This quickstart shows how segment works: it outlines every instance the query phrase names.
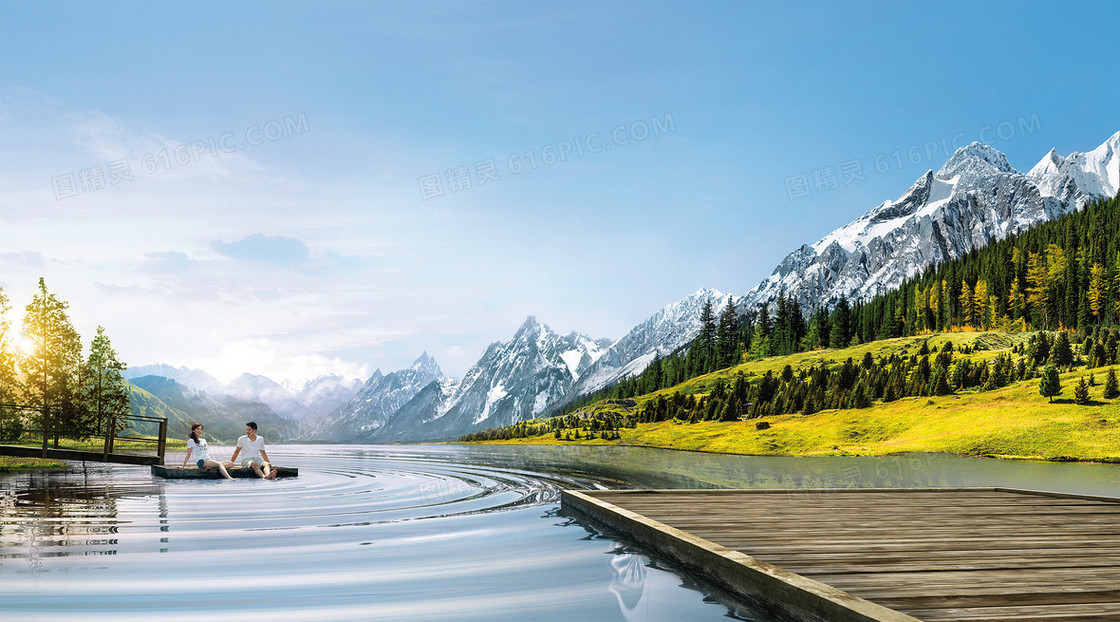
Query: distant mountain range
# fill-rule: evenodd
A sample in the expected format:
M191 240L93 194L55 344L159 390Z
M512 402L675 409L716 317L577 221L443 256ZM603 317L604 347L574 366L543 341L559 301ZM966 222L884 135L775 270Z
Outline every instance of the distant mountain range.
M130 383L133 413L163 417L169 420L169 434L179 437L188 435L191 422L202 422L210 435L219 440L229 441L244 433L244 422L252 420L271 431L265 438L289 440L302 436L308 423L322 417L349 401L361 386L361 381L354 379L347 380L337 375L325 375L309 381L296 393L266 377L244 373L226 386L202 370L158 364L130 367L123 374Z
M163 414L168 420L168 434L173 437L184 438L189 435L191 423L198 422L205 424L208 437L228 444L244 433L246 421L255 421L259 426L261 435L271 441L288 440L297 436L301 428L300 423L279 416L268 405L228 395L213 395L195 390L169 378L158 376L140 376L129 381L133 386L133 410L137 413L138 406L144 409L140 414L153 414L151 409L156 406L150 398L154 398L168 410ZM141 404L136 404L136 397L141 390L145 399Z
M957 150L938 172L928 171L895 201L885 201L847 225L790 253L764 281L739 298L706 287L660 309L614 343L573 332L562 336L530 316L508 341L492 343L461 380L445 377L434 359L425 353L408 368L384 374L379 369L364 384L329 375L312 381L296 393L265 377L245 374L226 386L199 370L156 365L129 369L129 375L142 389L184 412L209 413L219 421L226 410L263 405L276 415L273 424L296 438L340 442L390 442L452 439L476 429L506 425L538 416L644 370L652 360L686 346L698 333L700 309L709 300L717 313L730 300L742 313L750 313L786 294L807 309L830 306L842 296L861 300L894 288L920 270L1087 205L1094 200L1115 196L1120 188L1120 135L1119 131L1094 150L1062 157L1053 150L1026 174L1016 171L998 150L976 142ZM174 380L177 385L206 395L189 396L174 387L139 377L156 375Z
M374 438L400 409L428 385L445 378L435 360L425 352L408 368L383 375L380 369L376 370L366 382L346 400L314 422L301 436L309 440L341 442L353 442Z

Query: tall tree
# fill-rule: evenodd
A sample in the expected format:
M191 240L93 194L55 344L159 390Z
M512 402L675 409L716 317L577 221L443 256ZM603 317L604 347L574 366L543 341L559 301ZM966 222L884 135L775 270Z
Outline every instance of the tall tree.
M18 401L19 387L10 329L11 325L8 315L11 309L9 299L0 287L0 441L11 441L16 439L20 434L19 428L21 428L20 413L9 406Z
M1050 363L1056 367L1061 368L1070 368L1074 362L1073 357L1072 348L1069 341L1068 334L1064 331L1059 331L1051 348L1050 357Z
M974 319L974 290L966 281L962 281L960 285L959 307L960 309L960 324L974 327L980 323Z
M1042 253L1029 252L1028 258L1026 299L1029 306L1035 313L1035 318L1044 325L1048 318L1050 294L1048 275L1045 257Z
M705 300L702 308L700 322L700 352L704 359L704 366L706 371L710 371L715 359L714 354L716 342L716 333L717 327L711 299L710 297Z
M1107 310L1108 281L1107 277L1107 273L1103 265L1097 263L1093 263L1090 270L1088 290L1086 295L1089 309L1091 311L1093 321L1100 322L1103 312Z
M769 314L769 307L768 303L764 303L759 310L758 317L754 324L754 329L750 339L749 358L753 360L767 357L771 355L770 348L770 338L772 331L772 324Z
M1115 399L1116 397L1120 397L1120 384L1117 377L1116 371L1113 367L1107 374L1105 386L1103 392L1103 397L1107 399Z
M983 280L978 280L974 290L972 313L976 327L980 329L986 329L990 327L988 320L988 311L989 303L988 286L987 282Z
M845 296L842 295L831 315L830 344L831 348L844 348L848 347L851 336L850 326L851 314L850 304Z
M90 347L90 352L83 369L84 391L85 405L96 424L97 430L103 434L109 430L112 423L114 433L120 433L127 424L124 418L130 413L130 398L123 375L126 365L118 359L104 328L99 326ZM656 371L660 373L660 360L655 358Z
M26 398L29 402L42 408L45 414L49 409L68 417L75 414L71 409L75 395L79 393L77 384L81 359L80 337L73 327L67 314L68 304L47 290L44 279L40 278L38 291L27 308L23 323L24 332L32 344L30 352L21 356L19 362L25 377ZM63 421L67 427L72 427L75 422Z
M738 315L732 303L732 299L730 296L727 303L720 316L716 332L716 346L719 362L718 367L723 368L740 363L734 359L737 346L739 330L739 322Z

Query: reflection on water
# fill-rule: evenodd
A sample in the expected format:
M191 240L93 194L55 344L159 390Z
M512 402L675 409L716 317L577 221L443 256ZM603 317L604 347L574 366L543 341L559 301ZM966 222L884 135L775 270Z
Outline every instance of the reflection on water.
M1112 495L1119 494L1116 465L1014 463L926 456L891 458L758 458L605 447L418 447L277 445L276 461L301 467L300 478L276 480L161 480L142 467L92 465L65 474L24 474L0 478L0 619L227 619L246 614L277 620L622 620L626 621L768 619L664 567L655 553L577 518L559 515L558 498L561 487L800 487L993 485Z
M135 511L151 514L144 501L159 494L160 486L154 482L144 482L118 487L104 486L98 472L91 477L89 471L83 471L63 477L56 474L28 474L21 486L0 484L0 563L24 573L35 573L44 570L43 558L60 557L116 555L123 546L127 551L134 545L144 548L159 538L155 533L122 542L119 525L129 523L129 516ZM23 563L6 562L2 560L19 560ZM138 540L148 540L143 545Z
M438 448L277 446L272 453L278 462L300 466L300 478L276 480L160 480L143 468L95 465L80 473L18 475L0 480L0 619L18 616L21 620L98 619L223 620L246 614L277 620L707 620L726 619L728 609L666 570L649 567L644 581L654 588L644 601L656 604L640 615L621 609L612 584L619 543L557 513L560 487L599 485L577 473L536 471L517 465L473 464L462 451Z
M472 446L445 448L448 454L469 455L471 460L497 465L518 465L527 468L567 472L607 483L610 488L754 488L777 489L822 488L886 488L995 486L1090 495L1120 496L1120 465L1108 464L1032 462L960 457L942 454L914 454L886 457L797 457L749 456L610 446Z

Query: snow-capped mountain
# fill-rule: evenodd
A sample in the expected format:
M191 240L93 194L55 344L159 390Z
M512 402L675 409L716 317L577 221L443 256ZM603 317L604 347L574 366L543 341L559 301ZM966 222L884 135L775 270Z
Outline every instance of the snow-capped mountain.
M396 412L425 387L444 377L435 359L425 352L408 368L385 375L378 369L371 376L352 396L313 424L305 435L308 439L334 441L360 441L374 436Z
M571 399L594 392L618 381L640 373L658 356L665 356L689 343L699 333L701 310L706 301L710 301L717 316L732 296L714 289L702 288L690 295L664 307L636 326L623 337L616 342L581 376L568 397Z
M1063 158L1052 151L1025 175L1014 169L1000 151L976 142L957 150L936 175L931 169L896 201L887 201L811 245L804 245L787 256L769 277L743 297L738 308L750 311L784 293L798 300L804 310L829 305L843 296L862 299L894 288L925 267L960 256L996 240L1084 207L1093 200L1115 196L1120 185L1120 131L1097 148Z
M374 433L369 440L428 440L453 438L476 429L510 424L540 415L551 405L568 394L576 382L601 356L609 344L607 340L595 340L574 332L561 336L533 317L529 317L509 341L492 343L462 380L441 379L425 387L396 413L382 429Z

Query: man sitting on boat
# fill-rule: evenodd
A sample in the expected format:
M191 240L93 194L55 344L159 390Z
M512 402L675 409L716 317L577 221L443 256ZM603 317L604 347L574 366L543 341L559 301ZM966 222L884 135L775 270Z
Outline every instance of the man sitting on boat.
M236 464L239 455L244 448L245 455L240 464L242 468L252 468L257 477L271 479L275 478L277 473L271 466L270 461L265 450L265 440L257 434L258 425L251 421L246 424L246 434L238 438L236 448L230 460Z

